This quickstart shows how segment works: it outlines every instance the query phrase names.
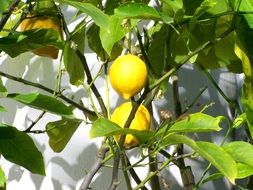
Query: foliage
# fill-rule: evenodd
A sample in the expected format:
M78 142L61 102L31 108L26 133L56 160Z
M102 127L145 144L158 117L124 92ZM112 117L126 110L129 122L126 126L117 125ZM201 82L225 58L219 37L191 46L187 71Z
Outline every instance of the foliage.
M98 169L106 164L110 159L114 159L112 181L109 189L117 188L118 182L117 170L122 169L127 182L131 179L136 181L137 185L134 189L146 189L145 184L150 181L156 181L156 186L152 189L160 189L158 173L174 164L180 169L182 180L185 187L190 184L189 189L196 189L200 188L210 181L221 178L225 178L236 188L238 179L251 181L253 173L253 116L253 77L252 73L253 53L253 0L160 0L151 2L147 0L130 1L126 0L107 1L95 0L78 1L74 0L44 0L43 13L60 17L65 38L61 39L58 33L51 29L38 29L21 32L16 29L31 9L38 2L31 0L25 2L5 0L0 4L0 52L12 57L50 45L62 49L62 60L65 64L59 64L59 70L65 70L69 76L69 84L82 88L86 91L91 104L87 107L65 96L63 90L60 86L53 90L36 83L4 73L0 71L0 75L9 79L43 90L44 92L29 92L25 94L18 92L10 93L0 78L0 99L8 98L14 101L39 110L60 116L61 120L46 123L45 130L39 132L49 135L49 145L54 152L61 152L71 140L72 136L81 123L88 119L92 125L90 133L90 138L103 137L104 139L93 167L84 180L81 189L86 189L92 185L91 181ZM224 116L215 116L205 113L205 109L191 113L191 106L183 112L179 101L176 82L171 83L174 88L169 90L166 82L181 69L184 64L193 64L204 73L214 69L224 69L233 73L243 73L245 77L242 89L242 97L239 104L225 95L214 80L210 80L222 96L239 114L230 121ZM148 82L143 91L130 99L134 104L126 125L123 129L110 120L111 111L110 105L106 105L96 85L96 81L99 75L105 80L106 94L109 92L107 81L108 63L113 61L120 55L126 52L137 55L142 58L148 69ZM0 124L0 154L6 159L25 168L33 173L45 175L45 168L42 155L28 133L38 133L29 125L25 131L20 131L16 127L5 124ZM157 127L152 130L141 131L129 128L135 112L140 104L147 106L152 114L152 101L167 90L172 91L174 107L173 115L157 121ZM133 170L136 165L126 162L128 149L123 146L124 139L127 134L131 134L137 138L140 143L139 150L143 157L139 162L151 155L154 158L161 156L166 160L161 164L156 163L156 168L141 181ZM209 164L199 182L189 177L193 175L192 168L184 163L185 159L197 159L203 157ZM206 133L217 134L222 128L222 123L228 126L227 133L221 144L197 139L193 134ZM65 19L66 13L61 11L61 7L66 5L76 9L77 15L72 19L80 18L74 30L70 32ZM91 75L91 70L85 56L88 51L95 53L102 67L96 76ZM233 140L229 141L228 136L235 128L246 131L247 139ZM6 184L4 172L0 166L0 189L4 189ZM76 118L73 109L80 109L87 118ZM207 172L212 167L217 169L207 177ZM119 142L115 142L113 135L121 135ZM8 110L4 107L0 106L0 113ZM171 155L167 150L174 147L174 151ZM243 188L253 188L250 183ZM186 154L185 146L191 149ZM131 184L127 183L127 188L132 189ZM50 12L53 3L55 9ZM121 160L123 167L118 167ZM144 150L149 152L143 155ZM150 167L154 162L150 161Z

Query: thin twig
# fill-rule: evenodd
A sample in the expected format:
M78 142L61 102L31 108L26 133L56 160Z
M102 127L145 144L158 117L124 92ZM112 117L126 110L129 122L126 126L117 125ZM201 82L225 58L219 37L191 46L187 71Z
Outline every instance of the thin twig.
M45 115L46 111L43 111L37 118L36 120L32 122L30 126L25 130L23 132L27 133L31 132L31 129L38 123L41 118Z
M32 86L38 88L47 92L54 95L55 93L55 91L51 89L40 84L29 81L22 78L13 76L8 74L1 71L0 70L0 75L9 79L22 83L26 85ZM85 113L91 116L96 116L95 112L92 111L84 107L70 99L60 93L58 93L57 96L58 97L68 103L79 109Z
M96 160L95 162L88 173L87 174L82 183L80 187L80 190L85 190L89 189L90 184L94 176L97 172L102 166L104 162L103 161L106 155L106 154L109 150L109 149L106 145L102 145L98 151Z
M18 5L20 2L20 0L14 0L11 4L8 10L5 14L0 21L0 31L1 31L10 17L12 13L13 9L14 11L15 9Z

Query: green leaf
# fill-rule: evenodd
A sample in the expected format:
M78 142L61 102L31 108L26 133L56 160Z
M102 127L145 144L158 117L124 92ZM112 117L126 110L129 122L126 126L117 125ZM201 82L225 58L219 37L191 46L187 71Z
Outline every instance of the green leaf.
M253 175L253 167L250 167L249 165L241 163L237 163L237 177L235 178L240 179L242 179L250 176Z
M225 151L231 155L235 161L246 164L252 167L253 169L253 145L250 144L246 142L240 141L235 141L224 145L223 147Z
M90 131L90 136L91 138L107 136L120 135L124 135L131 134L135 136L139 141L142 145L144 143L153 136L153 132L151 131L146 130L142 131L136 130L134 129L122 128L116 124L107 119L103 118L99 118L98 120L94 122Z
M73 109L69 107L65 105L65 104L58 100L54 97L49 96L38 93L30 93L26 94L10 94L6 97L11 98L19 102L34 108L49 112L66 117L70 118L74 118L72 110Z
M198 19L211 8L213 8L216 4L217 3L209 0L205 0L205 2L204 0L198 8L197 6L197 8L194 13L194 14L190 20L189 25L189 29L191 32L194 28Z
M122 49L123 51L123 47L122 45L118 43L114 44L113 49L112 47L111 57L109 57L102 46L101 41L99 35L99 30L100 30L98 26L94 24L90 26L86 34L87 35L88 43L89 47L99 56L102 61L111 60L109 61L115 60L120 54L121 56Z
M5 0L1 2L0 6L0 20L2 16L1 14L2 14L7 11L9 7L12 2L12 0Z
M240 115L233 121L232 128L237 128L241 126L245 123L247 122L246 115L246 113L244 113Z
M164 69L167 63L166 56L167 58L167 52L168 50L167 43L169 32L169 27L166 25L165 25L161 27L159 31L155 32L152 36L153 39L152 40L150 44L150 46L148 50L148 56L150 63L152 69L157 75L162 76Z
M221 121L224 120L224 117L220 116L216 117L213 117L209 115L199 112L197 113L191 114L187 116L182 120L177 121L171 126L165 126L161 129L158 131L156 135L164 135L165 131L167 133L179 132L183 133L196 132L208 132L219 131L221 130L220 125L219 127Z
M67 71L69 75L70 79L70 83L77 86L81 84L83 82L84 78L84 69L80 59L79 58L76 53L74 49L70 47L72 46L71 41L65 43L63 52L64 56L64 64Z
M93 5L89 3L77 2L79 1L71 0L59 0L59 2L65 3L69 5L73 6L79 10L80 11L90 16L99 27L107 27L109 22L109 16L103 13L100 9Z
M201 141L197 142L196 143L198 147L198 151L197 151L200 155L206 159L214 166L224 175L229 179L232 184L236 183L235 182L235 179L237 175L236 163L233 159L223 148L212 143L206 142L199 142Z
M85 46L85 36L86 28L86 24L83 19L75 28L74 31L72 31L70 35L71 35L71 40L73 40L77 46L78 49L82 52L84 52Z
M0 124L0 154L7 160L14 163L19 165L22 166L30 171L30 172L42 175L45 175L45 170L43 158L41 152L40 153L30 136L25 133L20 131L13 127L5 125L6 124Z
M0 77L0 99L2 97L6 97L6 96L8 93L6 87L4 86L2 81Z
M161 16L159 14L154 8L147 5L147 4L131 2L127 2L114 9L114 14L118 16L119 17L126 19L127 18L142 19L161 20Z
M201 183L201 185L202 185L210 181L213 181L224 177L224 175L220 173L215 173L213 174L212 174L204 179Z
M1 167L0 165L0 190L5 190L6 188L6 178L4 172Z
M68 119L62 118L64 119L53 122L49 122L46 126L46 131L49 137L49 144L53 151L56 152L61 152L65 147L71 138L74 133L81 123L83 121L76 119Z
M52 29L37 29L33 30L29 30L22 32L15 32L15 34L9 35L5 37L0 38L0 50L6 52L9 56L14 57L15 57L25 52L40 48L49 45L55 46L59 48L62 48L62 43L61 38L57 31L56 31Z
M175 144L185 144L192 148L195 151L201 156L207 160L215 167L224 175L229 179L231 183L234 183L237 174L236 165L235 161L232 158L223 148L219 146L212 143L207 142L197 141L196 142L189 138L183 135L172 134L168 134L170 135L166 135L162 140L160 149L161 148ZM225 160L226 162L223 161Z
M4 107L0 105L0 112L6 112L7 111Z
M193 15L196 10L201 4L203 1L206 1L204 0L183 0L183 6L185 10L185 13L188 15Z
M122 21L124 20L116 15L113 15L108 18L109 22L108 23L106 26L100 27L100 31L99 35L101 40L101 43L103 47L108 55L111 55L112 47L113 49L114 44L124 37L127 32L127 31L122 25Z
M245 111L247 121L251 135L252 137L253 135L253 116L252 118L253 112L253 72L251 64L250 58L247 51L244 47L242 43L236 38L237 39L235 47L235 53L241 61L243 66L243 71L245 76L244 81L242 92L242 95L241 102Z

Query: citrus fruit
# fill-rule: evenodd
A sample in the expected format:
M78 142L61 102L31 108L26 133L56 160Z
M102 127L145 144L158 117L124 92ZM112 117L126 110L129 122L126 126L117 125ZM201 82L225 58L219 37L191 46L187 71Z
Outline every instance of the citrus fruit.
M126 99L128 99L140 92L145 85L147 81L147 69L145 63L137 56L130 54L126 54L128 55L119 56L112 64L109 70L109 79L111 83L112 87L115 91Z
M56 31L62 36L62 30L61 26L60 21L59 19L53 18L49 16L34 16L30 14L28 14L26 19L24 19L21 23L20 27L21 31L23 31L35 29L52 29ZM40 56L49 57L55 59L58 57L58 52L59 52L58 48L48 45L50 46L47 46L33 50L33 53Z
M150 116L149 112L144 105L140 105L137 110L134 118L131 123L130 127L128 128L133 129L139 130L141 131L150 129ZM121 127L124 128L124 126L129 116L132 109L132 104L131 102L127 102L122 104L116 108L111 116L111 121L112 121ZM124 146L128 148L131 147L133 147L139 145L139 142L137 138L130 134L128 134L125 139ZM119 140L119 136L115 136L115 138L118 142Z

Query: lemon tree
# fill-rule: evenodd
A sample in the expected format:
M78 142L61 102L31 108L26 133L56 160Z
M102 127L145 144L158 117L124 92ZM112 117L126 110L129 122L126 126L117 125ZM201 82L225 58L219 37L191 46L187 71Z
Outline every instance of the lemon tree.
M252 44L253 38L253 1L249 0L159 0L155 1L143 0L128 1L118 0L113 1L39 0L3 0L0 5L0 55L9 56L18 62L19 56L28 52L55 59L59 71L52 82L54 90L34 81L29 81L2 71L0 66L0 76L30 86L33 90L23 93L16 89L11 89L0 78L0 98L12 100L43 112L32 125L26 124L26 130L21 131L11 124L0 123L0 155L10 162L20 165L31 172L41 175L46 175L43 155L28 134L32 134L35 138L38 133L47 135L49 140L44 144L59 154L71 142L73 135L81 123L91 124L90 138L102 137L101 146L93 165L81 176L83 180L80 190L93 188L94 178L99 169L111 165L111 183L105 189L117 189L122 181L119 177L119 172L123 172L126 184L125 189L148 189L148 182L152 190L166 189L167 182L170 178L162 174L162 170L169 169L172 165L179 168L183 189L197 189L208 188L208 182L215 180L224 180L235 189L253 189L253 159L253 122L252 118L253 108L252 98L253 92L252 62L253 52ZM186 64L192 64L209 80L223 99L223 103L237 111L233 117L208 114L209 104L192 109L207 88L200 89L192 103L183 100L179 93L178 82L194 85L200 81L184 81L176 75ZM242 97L238 102L228 96L208 71L222 69L232 73L241 73L245 78L241 89ZM67 78L70 84L86 92L88 104L83 104L81 99L75 100L76 91L61 86L62 78ZM153 109L157 100L163 99L168 93L174 96L167 101L174 106L158 113ZM57 121L46 123L42 130L35 130L33 126L45 117L45 112L60 116ZM203 171L196 171L195 165L185 161L186 159L197 160L201 156L209 166ZM201 140L197 139L201 134L220 135L222 131L226 133L220 144L205 138ZM0 167L0 189L5 189L8 180L2 167ZM135 171L135 167L149 167L151 172L140 176ZM134 148L138 154L136 163L131 163L128 154ZM110 85L122 98L118 103L111 95ZM243 139L234 139L233 135L235 130L246 135ZM71 19L67 15L66 6L77 12ZM91 52L96 55L97 61L86 59L86 55ZM5 106L0 105L0 113L9 111ZM81 111L85 117L76 117L76 110ZM99 65L100 69L95 75L91 70ZM159 162L158 157L162 157L163 163ZM201 175L195 178L196 172ZM102 86L97 81L103 81ZM210 96L210 102L214 101Z

